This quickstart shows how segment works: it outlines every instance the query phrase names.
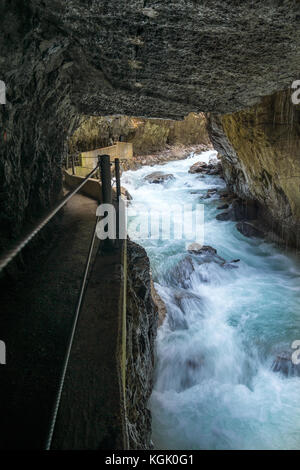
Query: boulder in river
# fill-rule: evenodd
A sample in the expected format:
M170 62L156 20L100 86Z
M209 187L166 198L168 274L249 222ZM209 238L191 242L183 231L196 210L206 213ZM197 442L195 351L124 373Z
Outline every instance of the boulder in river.
M192 387L198 383L199 383L199 375L205 363L205 359L204 355L199 354L192 357L187 358L184 362L182 369L180 383L181 389L185 390Z
M201 173L209 175L218 175L222 172L222 168L220 163L219 162L215 163L211 163L200 162L202 161L194 163L191 167L190 166L189 173L194 174Z
M174 293L174 300L176 304L183 312L184 313L188 310L190 310L191 306L193 306L197 309L199 316L204 316L200 313L203 308L203 304L204 302L202 298L198 295L188 290L184 289L177 289Z
M148 182L154 184L160 184L170 180L174 180L175 178L172 174L168 174L158 171L157 171L145 176L144 180L145 179Z
M252 223L247 222L245 221L240 221L242 222L238 222L236 225L237 230L245 236L248 237L255 237L262 238L265 236L264 235L263 231L259 228L258 228Z
M202 263L206 263L215 262L220 265L226 263L226 260L219 256L216 249L210 246L205 245L201 247L201 245L196 244L198 243L192 243L188 248L189 253L191 253L195 254L200 257L201 257L201 261Z
M208 164L204 162L199 161L201 162L197 162L192 165L189 170L189 173L193 174L198 173L202 173L202 172L207 170L211 168L213 166Z
M217 253L217 250L210 246L205 245L201 245L195 242L188 246L188 252L196 254L205 254L209 253L213 255Z
M223 258L217 254L217 250L210 246L206 245L202 246L197 243L193 243L188 246L188 252L192 254L201 255L201 261L204 263L214 262L223 267L227 269L237 268L236 263L240 261L239 259L231 260L233 261L228 262Z
M230 209L226 212L216 215L217 220L227 221L228 220L235 221L240 222L238 221L257 220L258 210L257 204L253 201L246 201L236 198L232 202Z
M226 204L224 204L220 206L217 207L218 210L224 210L229 208L229 206L226 202Z
M171 285L179 286L184 288L188 288L189 286L189 280L191 276L195 269L194 266L192 256L189 255L185 257L175 266L173 267L169 273L169 280Z
M223 212L217 215L216 218L218 220L223 221L227 221L232 220L232 212L230 211L226 211L228 212Z
M196 242L188 246L188 255L183 258L175 267L170 270L169 275L169 283L174 286L185 288L190 288L190 279L197 266L207 263L215 263L225 269L231 269L238 268L237 264L240 260L227 261L217 254L217 250L215 248L206 245L202 246ZM204 279L203 282L207 282Z

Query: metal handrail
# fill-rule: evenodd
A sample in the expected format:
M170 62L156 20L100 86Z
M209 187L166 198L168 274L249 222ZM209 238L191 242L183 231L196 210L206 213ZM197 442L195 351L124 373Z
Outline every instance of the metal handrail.
M74 190L70 191L48 214L44 216L28 234L16 242L11 249L0 257L0 272L7 266L34 237L65 205L84 185L94 174L99 168L100 160L97 165Z

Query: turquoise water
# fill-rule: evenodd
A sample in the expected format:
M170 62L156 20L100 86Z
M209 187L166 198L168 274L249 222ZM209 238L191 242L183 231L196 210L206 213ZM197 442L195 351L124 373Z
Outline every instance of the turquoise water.
M300 378L283 376L272 371L272 363L278 353L289 350L292 342L300 338L300 265L295 255L262 240L246 238L237 231L233 222L220 222L215 219L221 201L216 197L201 200L198 195L206 193L209 188L225 188L224 181L218 177L188 174L189 167L196 161L208 161L216 152L205 152L185 160L123 173L122 179L133 198L129 215L129 235L145 247L151 262L152 273L156 288L166 304L168 313L163 325L159 328L156 345L156 366L155 387L149 404L153 419L153 440L155 449L300 449ZM165 218L169 217L171 204L204 203L204 244L218 249L218 254L227 260L240 259L237 269L227 269L215 263L199 264L194 256L193 272L182 280L174 275L174 268L187 254L187 241L170 239L161 240L147 239L144 221L150 210L154 212L159 208ZM174 175L175 179L162 185L145 183L144 176L154 171L163 171ZM140 221L140 233L136 228Z

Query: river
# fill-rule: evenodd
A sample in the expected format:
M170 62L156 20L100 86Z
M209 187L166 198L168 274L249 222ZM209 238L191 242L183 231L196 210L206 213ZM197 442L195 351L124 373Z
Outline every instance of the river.
M127 172L122 175L122 183L133 197L129 214L129 235L145 248L150 259L153 279L157 290L167 306L167 317L157 332L155 386L149 403L153 420L153 442L156 449L300 449L300 377L287 377L271 369L277 354L290 349L292 342L300 339L300 263L294 254L261 239L247 238L237 231L234 222L216 220L220 198L215 195L208 199L200 199L211 188L225 189L225 182L217 176L204 176L188 173L190 166L197 161L206 161L217 153L210 151L183 160ZM160 209L165 218L169 216L171 204L204 204L204 244L214 247L220 256L228 261L239 259L230 270L215 262L197 263L197 255L192 255L193 271L187 273L185 263L180 263L187 255L187 241L171 239L153 240L142 233L138 238L135 228L150 212ZM163 184L150 184L145 182L144 177L155 170L173 174L175 178ZM178 273L182 272L182 279L178 278Z

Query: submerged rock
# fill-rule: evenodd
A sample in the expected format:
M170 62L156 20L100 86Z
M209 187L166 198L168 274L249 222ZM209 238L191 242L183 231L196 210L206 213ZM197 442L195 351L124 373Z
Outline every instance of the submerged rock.
M174 294L174 299L176 303L177 306L185 313L186 309L190 308L191 304L193 304L200 309L202 309L203 305L203 299L198 295L190 291L183 289L177 289Z
M184 288L188 288L189 286L189 281L191 276L195 269L194 266L192 256L188 255L179 262L169 273L169 280L171 285L173 285L180 286Z
M215 248L206 245L202 246L200 244L196 243L192 243L188 248L188 252L192 254L200 255L202 263L207 263L214 262L219 265L223 267L228 269L237 268L237 266L233 265L241 260L240 259L236 259L229 262L228 262L223 258L217 254L217 250Z
M198 356L194 356L186 359L183 365L184 369L184 373L182 374L180 384L182 389L186 389L190 388L198 383L199 379L199 374L204 365L205 361L204 355L199 354Z
M232 212L230 211L226 212L223 212L217 215L216 218L218 220L223 221L227 221L232 220Z
M256 227L253 223L245 222L247 221L241 221L243 222L238 222L236 225L237 230L245 236L250 238L253 237L263 238L264 236L264 232L260 229Z
M258 213L258 208L257 204L253 201L249 201L243 200L237 198L232 201L232 204L229 210L216 216L216 220L226 221L230 220L233 221L237 221L256 220ZM229 208L229 204L224 204L225 208ZM218 209L224 208L221 205Z
M170 180L174 180L176 178L171 174L166 174L162 172L158 171L156 172L154 172L146 176L145 177L144 179L150 183L154 184L158 184L163 183Z
M224 210L229 208L229 204L225 203L227 204L224 204L220 206L217 207L218 210Z

